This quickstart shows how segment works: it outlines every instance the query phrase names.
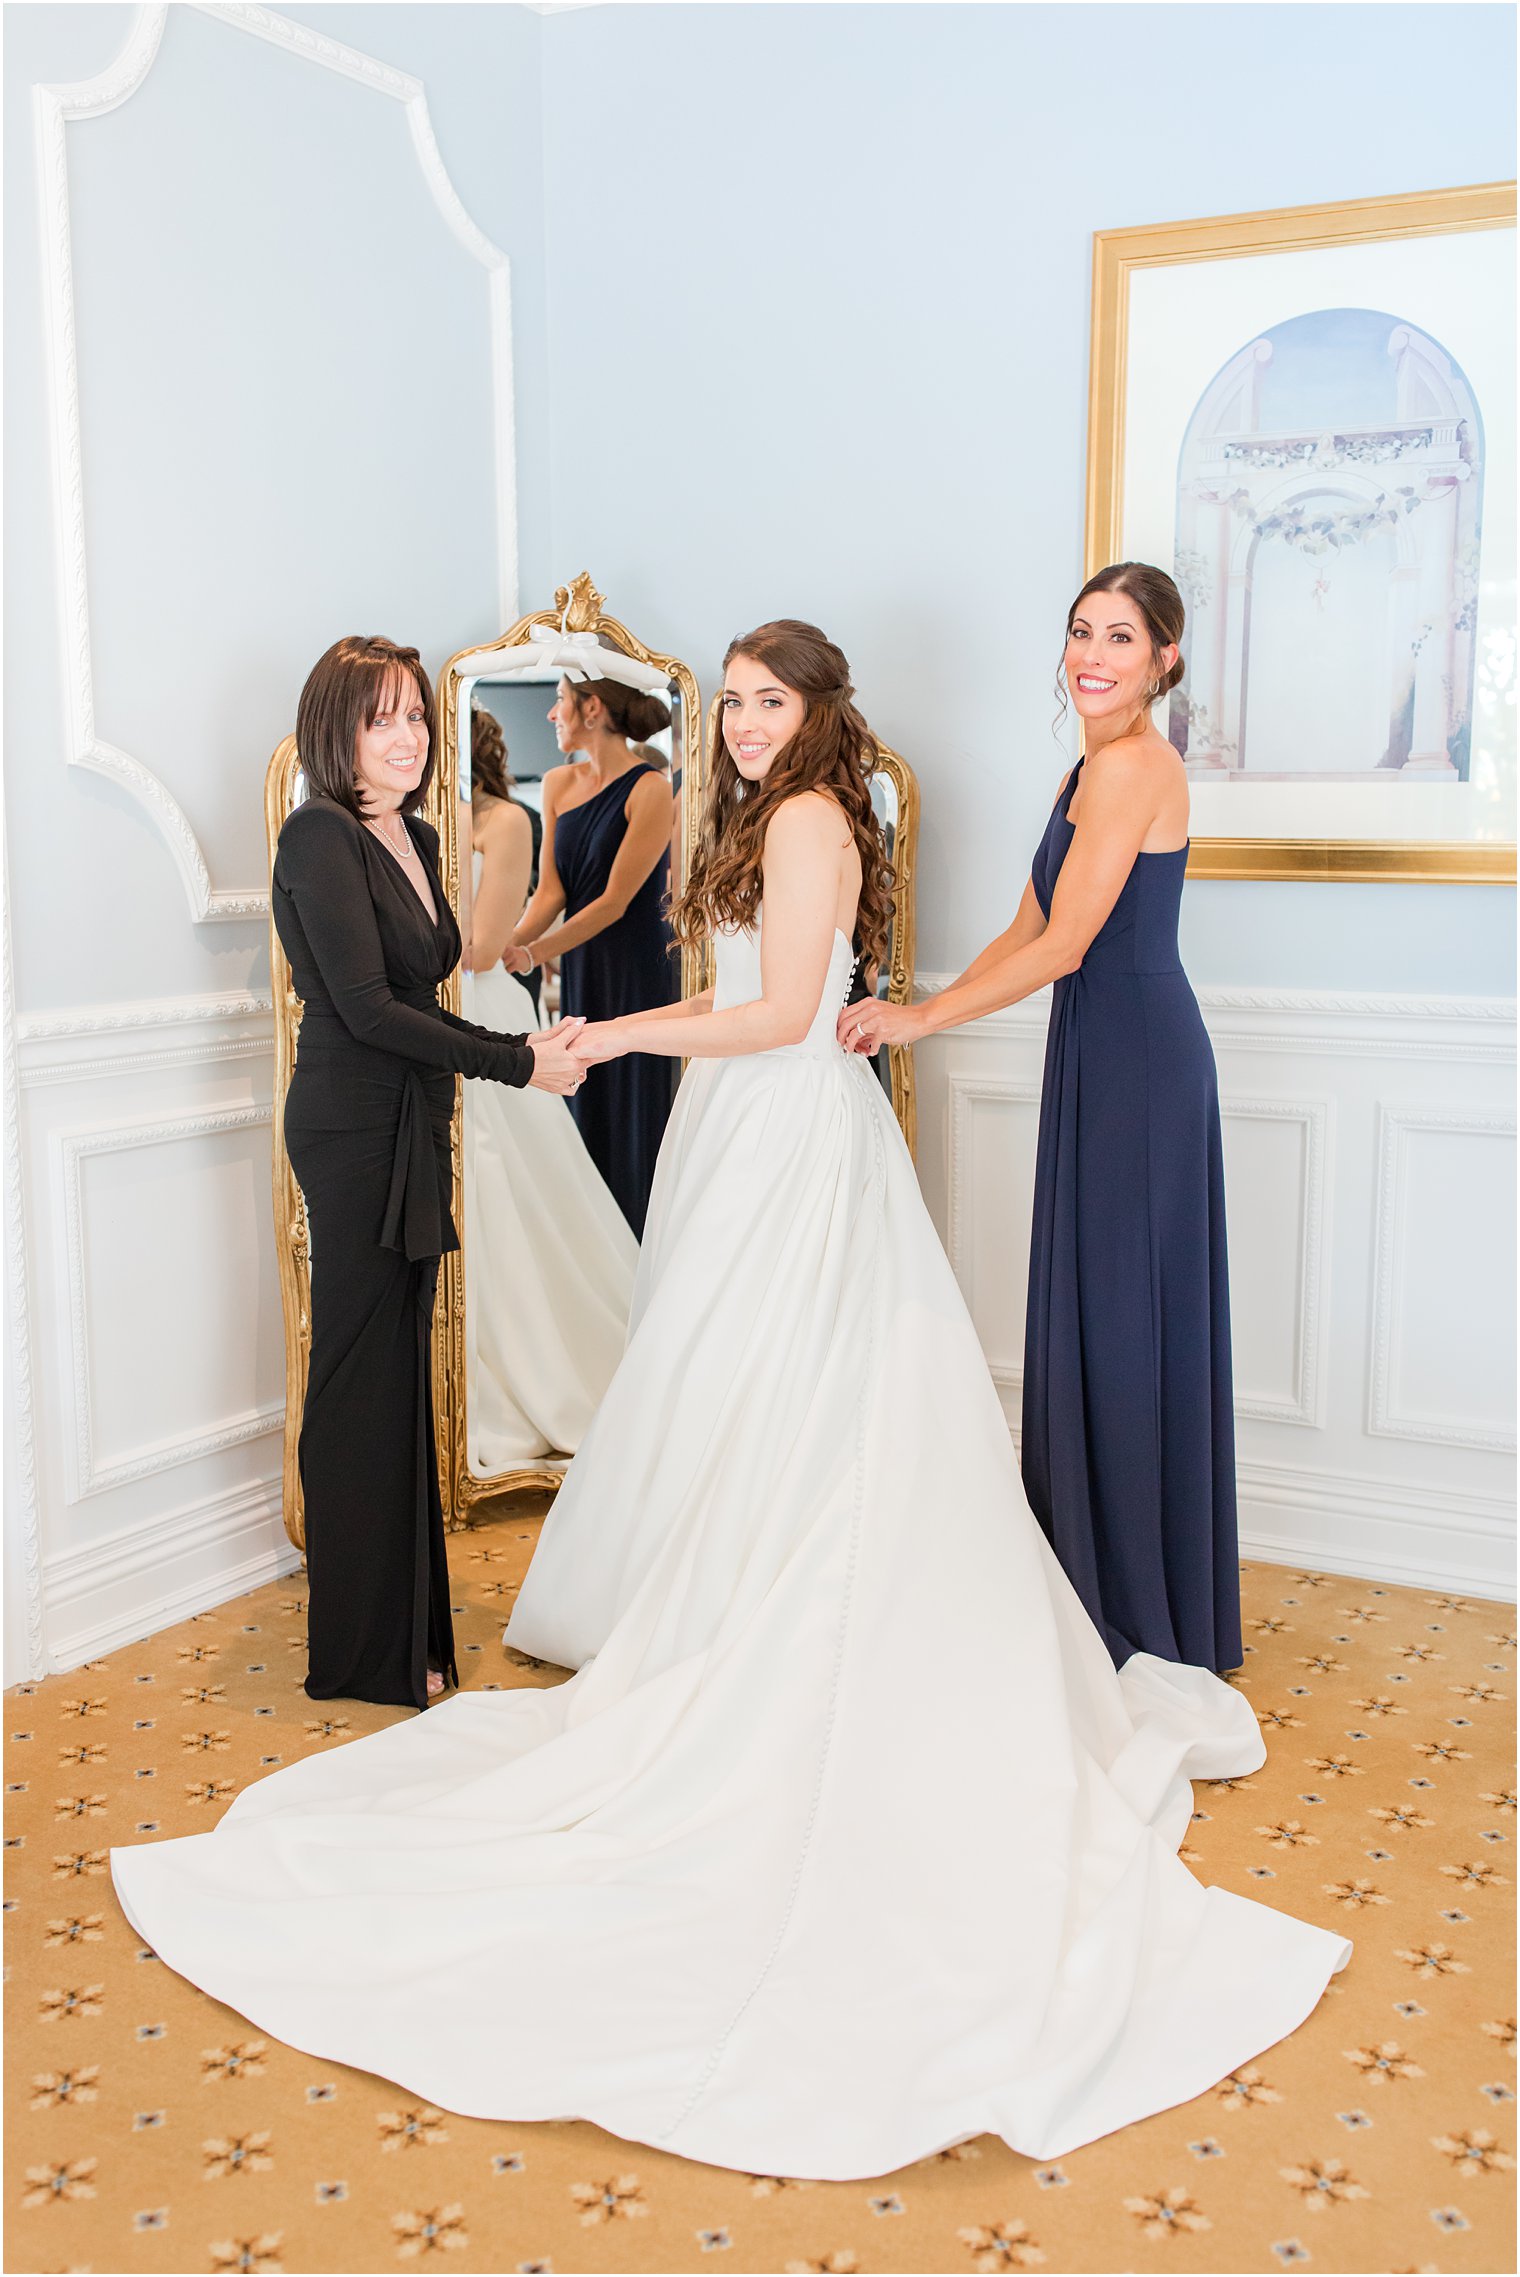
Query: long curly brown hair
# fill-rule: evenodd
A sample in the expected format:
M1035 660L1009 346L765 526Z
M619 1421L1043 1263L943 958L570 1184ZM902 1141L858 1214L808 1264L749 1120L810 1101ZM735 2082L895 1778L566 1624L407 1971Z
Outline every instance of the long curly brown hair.
M510 800L513 785L504 736L499 720L484 705L472 704L470 715L470 767L472 808L493 800Z
M895 908L896 879L868 786L878 755L874 737L856 706L845 655L816 627L798 619L768 622L729 644L723 668L742 655L762 665L805 701L805 718L758 785L746 785L726 748L721 701L714 718L709 756L709 787L699 840L688 878L671 911L672 928L683 944L694 946L715 929L753 926L761 903L763 853L768 823L786 799L804 791L821 791L834 798L848 820L861 860L862 878L854 942L866 966L878 967L887 957Z

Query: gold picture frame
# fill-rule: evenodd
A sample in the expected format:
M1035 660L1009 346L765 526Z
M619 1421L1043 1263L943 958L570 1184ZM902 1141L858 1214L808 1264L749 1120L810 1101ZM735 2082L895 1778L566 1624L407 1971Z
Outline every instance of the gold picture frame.
M1125 555L1122 516L1131 279L1143 269L1511 227L1516 217L1515 183L1498 182L1411 194L1223 216L1094 234L1085 555L1087 576ZM1497 842L1207 837L1194 840L1187 874L1210 879L1436 880L1450 882L1513 882L1517 872L1515 846Z
M462 682L480 677L479 659L529 644L534 627L552 623L565 632L594 634L604 644L659 670L679 690L683 862L689 861L700 817L703 771L700 697L695 677L684 661L652 650L605 610L604 599L585 572L555 593L553 605L525 615L496 640L461 650L445 667L436 685L437 763L427 802L427 817L439 831L441 879L452 908L459 912L458 796L460 775L459 714ZM563 1466L529 1465L482 1479L469 1468L466 1420L468 1352L464 1247L441 1258L433 1342L433 1387L441 1498L448 1527L469 1525L473 1505L492 1496L529 1489L556 1491L563 1478ZM452 1212L462 1238L466 1222L462 1096L453 1115ZM682 994L689 995L704 986L698 952L682 948ZM461 1007L461 975L457 969L440 987L440 1002L457 1014Z

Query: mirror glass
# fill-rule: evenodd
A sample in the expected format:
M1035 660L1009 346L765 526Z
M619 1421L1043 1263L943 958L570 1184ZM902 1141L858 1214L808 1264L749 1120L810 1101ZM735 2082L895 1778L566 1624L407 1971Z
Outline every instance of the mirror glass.
M897 786L891 775L879 770L871 777L870 788L873 808L883 827L889 859L895 861L899 814ZM890 1052L884 1045L871 1057L871 1064L889 1099L894 1099L893 1073ZM893 969L901 960L892 953L875 975L874 994L885 1002L889 996ZM851 995L867 993L870 977L858 975Z
M462 1016L498 1032L523 1033L572 1013L603 1020L679 1000L683 978L666 911L680 856L683 705L677 682L650 689L532 668L490 670L457 683L457 833L461 930L466 944L461 996ZM576 1450L623 1351L651 1179L679 1073L679 1061L636 1053L592 1068L573 1099L481 1082L462 1086L466 1465L476 1480L562 1468Z

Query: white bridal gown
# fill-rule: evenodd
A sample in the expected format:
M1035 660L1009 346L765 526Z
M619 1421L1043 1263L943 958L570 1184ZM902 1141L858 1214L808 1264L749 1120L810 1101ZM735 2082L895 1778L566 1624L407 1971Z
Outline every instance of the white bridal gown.
M486 1478L578 1447L623 1353L639 1245L589 1154L564 1099L538 1091L476 1082L464 1087L467 1341L471 1370L467 1407L470 1467ZM503 1033L532 1032L539 1024L533 999L519 981L498 966L465 976L464 1016Z
M1265 1753L1248 1703L1211 1674L1136 1655L1118 1675L1025 1505L1000 1404L881 1086L834 1042L852 954L840 935L812 1032L798 1046L690 1067L671 1118L655 1181L626 1354L550 1516L508 1633L511 1644L581 1671L557 1689L465 1693L390 1729L300 1762L248 1788L212 1834L112 1852L117 1887L132 1922L166 1962L271 2034L467 2115L516 2120L581 2116L635 2141L744 2171L834 2180L877 2175L987 2130L1041 2160L1204 2091L1299 2024L1350 1951L1343 1938L1195 1881L1175 1855L1192 1807L1188 1779L1252 1771ZM757 938L719 941L718 1005L760 993Z

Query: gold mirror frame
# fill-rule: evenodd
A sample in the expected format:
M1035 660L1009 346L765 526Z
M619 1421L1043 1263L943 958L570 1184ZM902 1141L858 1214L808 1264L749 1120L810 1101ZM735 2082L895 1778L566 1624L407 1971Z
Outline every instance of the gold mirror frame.
M458 800L460 664L469 660L472 680L487 676L472 667L485 655L506 659L510 649L528 644L533 627L551 623L566 631L594 633L605 645L660 670L678 689L681 702L679 763L682 770L682 862L689 863L700 815L703 771L700 700L695 676L683 661L648 648L620 622L604 613L604 599L584 572L567 588L558 588L552 604L522 617L496 641L463 649L447 664L437 683L438 762L427 802L428 817L439 831L442 884L456 915L459 908ZM564 1470L534 1465L481 1479L470 1470L466 1432L467 1357L464 1249L442 1257L433 1346L433 1391L442 1502L448 1527L467 1525L473 1503L521 1489L558 1489ZM462 1101L456 1105L453 1127L453 1214L463 1242L466 1223ZM703 987L699 952L682 949L682 993L687 996ZM458 969L441 985L440 1000L453 1012L461 1011L461 978Z
M298 1444L308 1375L311 1334L310 1240L304 1201L286 1151L283 1128L284 1107L295 1062L302 1007L292 985L290 969L271 916L270 943L274 1037L274 1073L272 1130L272 1181L275 1242L284 1326L286 1399L283 1433L283 1519L289 1539L304 1549L304 1509L298 1459ZM266 773L265 821L271 875L280 831L292 810L300 762L294 735L286 737L275 750Z
M876 771L892 781L897 797L897 818L894 840L897 909L893 924L886 1002L906 1005L912 1002L916 953L915 865L921 795L913 768L896 750L872 736ZM916 1161L916 1084L911 1045L888 1046L892 1104L911 1157ZM715 696L707 713L708 749L713 749L720 730L721 696ZM699 985L705 987L711 976L705 969Z
M272 1201L285 1341L286 1406L283 1433L283 1517L290 1541L304 1549L304 1513L298 1458L311 1340L311 1250L304 1201L284 1144L283 1112L295 1063L302 1009L272 918L270 942L274 1037L272 1136ZM439 756L425 811L440 834L440 864L452 906L458 908L458 704L460 659L525 645L532 625L563 612L566 630L591 630L622 651L663 670L681 692L682 862L689 862L699 826L706 775L706 753L695 677L683 662L647 649L624 626L602 613L602 598L584 575L555 596L555 609L522 618L494 644L460 652L441 675L438 691ZM465 1433L465 1290L462 1251L443 1257L433 1342L433 1378L440 1488L447 1526L465 1525L475 1501L518 1488L558 1489L562 1471L533 1467L482 1481L469 1471ZM916 948L915 866L920 794L914 771L893 748L877 742L877 766L894 784L899 805L894 849L898 878L898 912L893 928L887 998L894 1003L911 1002ZM266 776L265 822L271 872L281 828L292 810L300 765L295 736L287 736L271 757ZM911 1047L891 1046L891 1097L910 1152L916 1152L916 1090ZM705 948L683 951L682 993L696 993L709 982L710 955ZM464 1221L462 1108L456 1108L453 1151L453 1208L457 1225ZM444 986L444 1001L458 1011L461 981L457 971Z
M897 908L892 930L887 1000L904 1006L912 1002L916 953L915 865L920 799L917 777L905 759L892 748L876 740L877 770L891 780L896 790L898 811L893 845ZM916 1085L911 1045L888 1045L892 1103L911 1157L916 1161Z

